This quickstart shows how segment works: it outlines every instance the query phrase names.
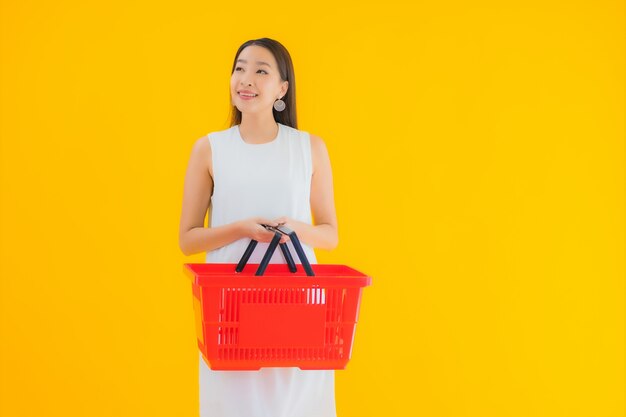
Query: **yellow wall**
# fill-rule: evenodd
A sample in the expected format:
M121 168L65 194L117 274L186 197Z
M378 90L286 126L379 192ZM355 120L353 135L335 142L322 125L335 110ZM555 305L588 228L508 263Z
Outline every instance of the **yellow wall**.
M353 358L346 371L337 372L338 417L383 416L476 417L624 417L624 2L616 1L446 2L426 2L413 8L394 0L373 7L359 1L291 4L272 2L153 2L1 1L0 167L1 171L0 416L197 416L197 356L190 285L182 271L182 263L204 261L203 255L182 256L177 239L184 173L193 142L206 133L227 128L229 70L237 47L246 40L266 36L283 42L295 60L300 128L325 138L333 162L341 245L333 252L318 251L321 263L344 263L372 275L375 284L365 291Z

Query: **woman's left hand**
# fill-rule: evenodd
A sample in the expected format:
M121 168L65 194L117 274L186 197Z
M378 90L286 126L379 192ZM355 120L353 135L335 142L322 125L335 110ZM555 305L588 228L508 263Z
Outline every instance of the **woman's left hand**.
M286 216L283 216L273 220L280 225L283 225L292 230L296 231L296 235L298 233L297 232L294 227L294 225L296 222L292 219ZM281 240L280 243L283 243L289 241L290 239L287 235L283 235Z
M286 216L282 216L274 220L274 222L278 223L281 225L285 225L291 221L291 219Z

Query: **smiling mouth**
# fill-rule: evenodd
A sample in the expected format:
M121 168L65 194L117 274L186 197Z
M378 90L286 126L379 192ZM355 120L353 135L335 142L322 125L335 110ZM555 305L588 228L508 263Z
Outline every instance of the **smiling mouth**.
M259 96L257 95L259 94L254 94L252 95L241 93L239 93L237 94L243 97L251 98Z

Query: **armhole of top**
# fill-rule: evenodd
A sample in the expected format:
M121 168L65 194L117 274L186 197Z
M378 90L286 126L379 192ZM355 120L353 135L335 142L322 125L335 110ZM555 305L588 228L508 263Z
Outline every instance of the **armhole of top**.
M308 140L308 155L309 171L312 177L314 173L314 170L313 145L310 132L306 132L306 137Z
M207 140L209 144L210 155L210 160L208 161L210 165L210 169L209 173L211 176L213 183L213 190L215 186L215 172L214 155L214 151L215 147L213 145L213 141L211 135L211 133L210 133L206 135Z

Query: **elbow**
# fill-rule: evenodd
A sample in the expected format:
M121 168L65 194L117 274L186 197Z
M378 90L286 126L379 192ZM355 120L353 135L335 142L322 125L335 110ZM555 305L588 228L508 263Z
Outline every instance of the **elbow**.
M188 245L184 236L180 236L179 239L179 247L184 256L189 256L193 254L193 253L188 246Z
M336 232L327 243L324 249L329 250L333 250L337 247L339 242L338 235Z
M328 250L328 251L336 249L336 248L338 245L338 243L334 242L336 243L329 243L324 249Z

